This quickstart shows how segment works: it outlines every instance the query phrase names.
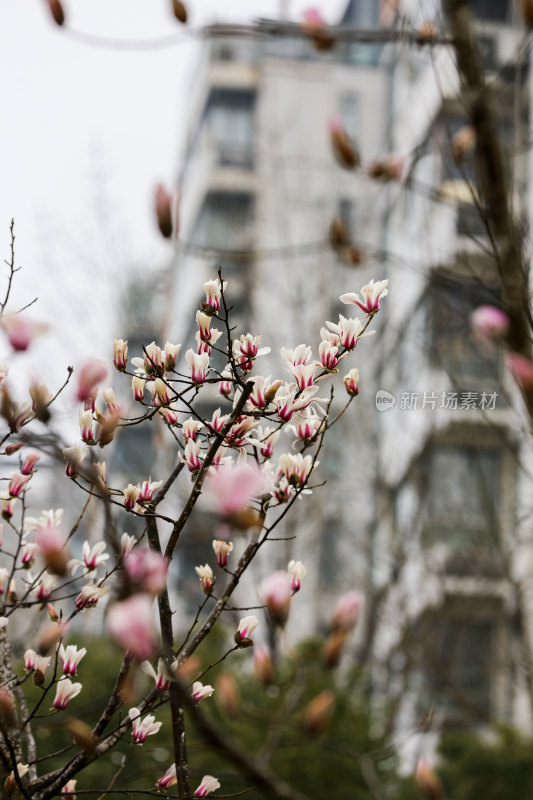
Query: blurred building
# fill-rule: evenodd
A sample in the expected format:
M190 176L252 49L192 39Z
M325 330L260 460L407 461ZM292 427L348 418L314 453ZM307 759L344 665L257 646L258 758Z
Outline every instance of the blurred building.
M385 623L374 639L374 674L393 703L395 726L417 732L420 720L434 714L430 729L436 733L448 727L481 726L492 720L531 727L529 638L532 630L526 590L532 570L527 545L531 485L529 444L515 386L503 371L501 353L475 340L470 329L470 313L480 305L500 305L501 293L498 266L478 201L473 153L467 150L462 159L452 157L452 138L468 123L453 51L446 48L424 49L398 45L390 53L393 92L392 149L406 157L410 165L404 184L391 199L387 244L404 266L391 270L386 324L382 333L381 386L386 410L378 414L381 514L375 541L375 614ZM529 58L518 54L522 34L510 1L471 1L499 133L505 152L514 213L525 231L528 225L530 97ZM435 3L405 2L398 8L408 25L415 28L435 16ZM418 752L420 743L415 735L407 745Z
M380 62L381 48L339 40L331 50L318 52L295 24L259 21L252 36L236 35L219 25L209 29L191 98L194 109L190 120L187 155L180 185L182 195L180 238L186 243L177 278L179 316L188 320L188 342L196 331L194 312L203 298L202 281L215 277L219 264L227 281L236 338L247 331L263 334L261 344L272 347L271 355L256 362L256 373L288 379L279 353L282 346L293 348L303 342L311 344L317 358L321 327L347 309L337 300L343 292L358 291L371 276L380 279L383 268L374 256L383 246L385 217L381 188L358 173L344 171L335 161L330 145L329 120L337 114L360 148L363 161L371 161L389 149L389 71ZM367 499L374 494L373 402L374 340L363 340L349 363L361 369L362 392L345 419L334 429L322 453L315 483L327 478L328 484L305 501L282 535L298 534L298 538L265 546L254 581L276 568L285 568L290 559L302 560L309 571L297 602L299 635L314 632L327 618L341 591L366 584L373 510ZM329 242L329 227L336 216L344 221L352 239L361 242L370 255L362 266L336 255ZM212 524L207 523L202 537L199 518L190 536L190 558L183 563L182 578L198 585L193 566L211 556ZM340 26L372 27L377 25L380 2L349 2ZM345 402L344 387L339 379L337 407ZM213 406L227 404L217 396ZM176 340L185 342L185 329Z

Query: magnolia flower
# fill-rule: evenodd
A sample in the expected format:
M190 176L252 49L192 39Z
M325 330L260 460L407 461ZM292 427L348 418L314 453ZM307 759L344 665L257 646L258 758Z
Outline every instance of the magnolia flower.
M253 383L253 389L247 402L249 407L253 408L262 409L272 402L283 381L279 379L271 383L270 376L266 377L258 375L250 379Z
M124 565L129 578L141 591L156 595L161 593L165 587L168 568L168 560L151 548L145 547L138 547L124 558Z
M358 318L346 318L342 315L339 315L339 324L327 322L327 326L339 336L340 344L348 351L353 350L360 338L372 335L376 332L372 331L363 333L364 329L363 323Z
M141 721L141 713L138 708L134 707L129 710L128 715L132 722L132 737L134 743L142 744L146 740L147 736L155 734L161 729L162 722L155 722L155 717L152 715L148 715Z
M77 477L81 465L87 454L88 450L85 445L76 445L63 450L63 455L66 462L66 475L71 478Z
M63 674L75 676L77 672L77 667L79 663L85 655L87 651L86 648L82 648L78 649L76 645L69 645L65 648L61 643L58 650L59 657L62 659L62 668Z
M229 365L221 372L221 377L222 379L219 384L219 393L224 396L230 396L232 389L232 375L231 366Z
M173 344L167 341L163 351L165 373L174 370L176 363L177 357L181 349L181 344Z
M338 347L327 340L322 340L319 346L319 350L320 362L323 368L330 372L336 372L339 362L346 354L339 356L338 351Z
M348 373L343 380L348 395L352 396L356 396L359 392L358 384L359 374L358 369L354 367Z
M304 20L302 24L303 30L312 40L317 50L328 50L334 45L335 40L319 10L314 7L304 10L303 15Z
M251 634L257 626L258 622L256 616L248 616L241 619L237 630L234 636L234 639L237 644L242 647L246 647L253 646L253 642L250 637Z
M14 351L23 351L27 350L35 336L46 331L48 327L44 324L34 322L19 314L6 314L2 320L1 325L6 333L10 344Z
M369 315L376 313L379 309L379 300L388 294L388 280L384 280L375 282L372 278L369 283L361 288L362 300L357 293L351 293L343 294L339 299L344 303L357 305L363 311Z
M84 402L94 397L96 393L98 385L107 377L107 367L101 362L96 360L92 360L87 362L80 368L78 376L78 382L76 396L79 401Z
M68 678L61 678L57 685L56 695L53 703L53 707L58 710L64 710L71 699L77 696L81 691L82 687L82 683L74 683Z
M191 417L183 421L182 428L182 434L185 439L189 439L195 442L198 431L205 425L200 420L196 420Z
M427 758L421 756L417 761L414 774L415 781L425 797L429 800L444 800L444 790L440 781L433 767Z
M128 359L127 357L128 349L128 340L116 339L113 343L113 348L114 356L113 360L115 367L118 371L124 371L126 367Z
M209 342L210 336L211 316L206 314L199 310L196 313L196 321L199 327L199 331L200 339L205 342Z
M110 608L107 618L107 627L112 638L137 661L143 661L153 656L157 648L157 634L154 623L153 614L153 596L146 594L136 594L126 600L114 603Z
M121 537L121 551L120 556L123 560L131 552L137 541L135 537L130 535L125 532Z
M191 348L185 354L185 358L191 372L191 379L196 385L200 385L204 383L206 379L206 374L209 364L209 354L207 353L196 354Z
M291 589L293 594L300 590L301 586L301 581L306 574L306 569L302 562L291 560L288 565L288 573Z
M478 307L471 315L470 320L471 326L474 333L478 339L483 340L497 341L504 339L507 334L509 327L509 317L501 310L496 307L487 305Z
M39 549L38 544L33 542L27 542L23 540L21 543L21 560L22 566L26 569L31 569L35 562L35 556Z
M239 340L235 340L233 344L233 354L238 364L244 372L249 372L253 366L253 360L257 357L270 353L271 348L267 347L259 348L261 338L261 334L255 337L248 333L244 335L241 335Z
M218 780L212 776L208 775L204 775L200 784L197 788L194 793L194 797L204 797L208 794L220 788L220 784Z
M209 425L217 434L222 430L228 419L228 415L222 415L220 407L214 411L211 419Z
M157 784L157 788L168 788L177 784L176 769L176 765L172 764L167 770L162 777L158 779Z
M215 280L210 280L203 284L203 288L206 294L206 298L205 305L216 312L220 309L221 289L225 291L228 283L224 281L221 288L220 279L213 279Z
M36 672L40 673L43 679L46 671L50 665L51 661L51 656L44 656L37 654L33 649L28 649L24 654L24 663L26 671L33 670Z
M126 488L123 493L124 499L124 507L128 510L132 510L135 506L139 497L141 491L139 485L128 484Z
M296 397L298 393L296 384L286 384L277 394L275 400L276 411L280 419L285 422L289 422L294 413L303 409L310 405L319 388L316 384L305 389ZM313 402L323 402L318 399Z
M273 622L278 625L284 626L288 617L292 592L291 582L286 572L278 571L273 573L262 581L258 589L258 594L262 602L266 604L268 611Z
M109 411L113 414L117 414L121 411L115 395L114 391L111 387L107 387L102 391L103 398L107 406Z
M164 419L166 423L170 426L175 426L178 422L178 414L177 410L173 404L168 407L161 407L158 409L159 413Z
M155 392L159 405L164 406L170 405L172 398L172 394L171 390L167 384L161 378L157 377L154 382L154 388Z
M279 456L278 477L285 476L288 482L298 486L306 482L313 467L313 457L309 454L304 456L300 453L296 454L284 453ZM314 467L318 465L316 461Z
M221 567L225 567L227 564L229 555L233 549L233 543L225 540L215 539L212 543L213 549L215 553L218 565Z
M201 566L196 566L195 570L200 580L202 587L202 589L206 595L209 595L213 586L215 581L211 567L207 564Z
M96 606L99 599L107 593L108 589L104 587L100 587L92 583L88 583L83 588L75 600L75 607L79 610Z
M271 686L274 682L275 676L274 667L269 649L265 645L259 644L254 647L254 671L257 679L265 686Z
M8 492L10 497L16 498L21 495L32 476L31 474L23 474L17 471L13 471L10 476L10 480L8 486Z
M351 591L341 596L335 607L331 624L334 629L350 629L354 627L357 621L365 599L363 594L357 591Z
M75 572L77 567L84 565L88 571L94 570L102 563L109 559L109 554L105 553L106 543L102 541L95 544L92 548L87 540L85 540L82 547L82 555L83 561L75 560L77 559L72 560L71 565L73 568L73 572Z
M8 569L4 567L0 567L0 595L2 595L3 594L5 590L5 586L10 573Z
M309 387L314 386L315 374L318 364L314 361L306 365L300 364L296 365L288 364L288 369L295 379L297 387L300 392Z
M223 334L219 329L211 328L207 339L202 339L200 331L197 331L195 335L195 339L197 346L197 353L200 354L206 353L210 356L212 347Z
M200 702L201 700L211 696L214 692L214 688L209 685L204 685L199 681L193 682L193 689L191 695L192 699L196 702Z
M158 663L157 674L151 664L147 659L140 664L141 669L154 680L155 686L159 691L166 691L170 686L171 680L165 659L159 658ZM171 670L175 670L178 665L178 661L173 661L170 666Z
M138 502L151 502L153 498L154 492L162 485L162 481L153 481L153 482L148 479L141 484L140 493L138 498Z
M22 475L26 476L31 474L34 470L35 465L40 459L40 454L36 452L31 453L27 454L21 470Z
M79 410L79 423L82 440L88 444L94 444L94 437L92 425L93 425L93 415L91 410Z
M296 425L287 426L292 429L297 437L298 438L304 441L309 441L315 437L322 421L315 412L306 409L305 415L297 421Z
M163 358L161 348L153 341L145 347L145 353L143 358L135 357L131 359L131 363L136 367L136 372L145 375L152 375L161 374L163 371Z
M267 426L264 427L258 426L255 432L258 440L251 440L251 442L254 446L259 447L259 451L262 456L267 459L271 458L273 454L273 449L281 434L281 431Z
M4 788L7 794L11 794L18 786L15 777L14 770L9 773L9 774L4 783ZM17 763L16 767L19 778L23 778L27 774L29 770L29 764Z
M138 375L134 375L132 378L132 388L133 396L135 401L142 402L144 399L146 380Z
M265 480L260 468L254 465L245 463L241 464L226 463L222 465L215 471L210 471L206 483L206 490L213 496L216 509L218 513L227 516L243 510L251 498L259 496L264 490Z
M75 792L77 783L77 779L71 779L64 785L61 791L64 794L71 794ZM76 800L75 794L72 800Z
M505 365L510 371L514 378L524 391L529 392L533 391L533 361L515 352L505 353L504 361Z
M183 455L180 454L181 461L184 461L191 474L201 469L202 461L200 457L201 447L201 443L188 439Z
M34 594L37 600L43 603L47 602L50 599L52 592L56 585L56 581L55 577L46 572L44 572L34 590Z
M12 498L7 498L3 497L0 498L0 502L2 510L1 513L3 518L7 520L13 516L14 508L14 502Z

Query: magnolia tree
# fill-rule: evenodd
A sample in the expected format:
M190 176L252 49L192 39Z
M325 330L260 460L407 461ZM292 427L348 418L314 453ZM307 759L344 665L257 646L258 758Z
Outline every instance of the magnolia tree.
M373 282L340 298L354 313L322 327L316 356L307 344L281 351L278 377L261 375L261 357L269 351L258 334L246 332L234 339L229 302L230 288L220 275L204 284L205 300L196 314L198 329L192 347L170 344L149 343L130 359L126 340L113 342L114 367L132 386L134 413L119 404L111 387L103 385L109 371L104 363L91 361L79 368L60 391L69 393L79 415L80 441L65 447L54 420L55 397L42 385L32 385L30 403L16 403L9 380L9 364L2 367L1 412L4 428L0 448L10 464L18 457L19 468L5 475L2 493L3 540L0 565L1 623L0 755L6 793L42 800L83 790L83 770L125 740L141 745L159 730L166 715L171 720L174 760L164 772L154 762L153 785L163 796L176 784L181 798L202 797L221 788L218 777L207 774L197 787L190 787L183 709L188 710L202 734L256 783L280 797L298 796L215 727L199 706L213 695L208 668L200 672L192 655L218 624L244 574L282 520L293 513L311 490L313 474L328 433L358 395L358 370L348 362L360 338L371 335L370 325L387 291L387 281ZM202 493L209 496L222 524L213 530L213 560L195 567L205 597L179 645L169 580L173 560L179 559L182 530ZM158 480L118 486L104 459L104 449L126 426L150 424L156 417L166 429L177 458L171 472ZM79 644L81 622L104 609L106 632L124 652L113 689L93 727L76 718L76 698L84 693L83 672L87 650ZM100 539L76 543L81 516L69 531L63 509L32 508L30 489L40 481L39 462L44 452L78 489L103 505L105 522ZM286 570L273 572L261 584L257 593L237 608L265 608L276 632L284 628L306 573L303 563L291 560ZM76 748L67 748L61 768L47 769L48 756L37 751L35 730L50 714L72 735ZM331 664L336 660L356 620L363 598L356 590L340 598L332 619L327 647ZM13 249L7 290L1 309L3 329L14 352L29 349L37 329L29 314L11 314L7 304L15 267ZM254 637L263 638L257 616L243 613L224 658L239 650L254 648ZM126 686L136 670L148 674L152 686L129 708ZM125 510L140 523L141 535L117 534L113 508ZM163 502L179 478L188 489L180 512L170 517ZM20 631L21 624L33 633L20 662L10 651L10 632ZM254 659L259 674L266 676L272 660L266 645L257 644ZM308 714L315 720L328 713L326 698L319 698ZM335 383L347 397L339 413L331 412ZM228 365L220 372L212 365L215 352L223 356ZM215 561L227 579L222 587L215 585ZM232 539L238 532L245 543L237 556ZM220 406L210 415L200 413L207 401Z

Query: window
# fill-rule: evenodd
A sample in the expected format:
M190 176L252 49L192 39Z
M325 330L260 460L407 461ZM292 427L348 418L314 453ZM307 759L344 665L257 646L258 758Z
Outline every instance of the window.
M466 575L478 574L498 576L500 571L496 555L499 533L499 518L501 490L502 454L499 447L459 445L432 445L424 467L427 477L427 491L423 526L426 543L443 543L448 546L449 552L446 563L447 574Z
M433 706L437 711L437 717L443 725L457 727L488 721L492 714L493 655L497 625L493 619L460 616L445 612L429 616L417 628L417 644L422 654L421 686L419 692L419 712Z
M244 249L250 246L252 238L251 226L253 221L254 199L251 194L243 193L221 192L211 192L205 199L193 237L194 242L203 246L234 250Z
M219 163L223 164L250 167L253 162L253 136L254 130L253 117L255 102L255 92L247 90L214 89L209 99L207 109L208 126L218 153Z
M470 326L470 314L481 305L498 305L499 297L498 291L483 284L460 280L450 276L439 274L434 277L429 287L428 302L428 318L430 350L430 358L434 365L442 368L450 374L454 387L458 390L477 390L492 392L498 388L500 373L500 358L496 352L483 347L473 336Z

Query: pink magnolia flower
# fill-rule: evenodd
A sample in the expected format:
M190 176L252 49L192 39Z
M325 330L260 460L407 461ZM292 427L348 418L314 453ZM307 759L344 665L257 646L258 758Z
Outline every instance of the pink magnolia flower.
M18 788L18 785L15 778L14 770L12 770L7 777L4 783L4 788L5 792L8 797ZM29 770L29 765L18 762L16 765L16 768L19 778L23 778L27 774Z
M227 283L225 280L221 288L220 279L214 279L203 284L203 288L206 294L206 298L205 305L210 307L214 311L218 311L220 308L221 290L226 291Z
M21 560L22 566L26 569L31 569L35 562L35 556L39 549L38 544L34 542L30 542L22 541L21 552Z
M161 658L158 661L158 665L157 674L150 662L146 660L141 663L141 669L154 680L155 686L159 691L165 691L170 687L171 679L165 660ZM175 661L170 665L171 670L175 670L179 664Z
M157 634L154 623L153 614L153 595L145 594L135 594L126 600L114 603L110 608L107 618L107 627L112 638L137 661L141 661L152 658L157 649Z
M200 456L201 450L201 443L188 439L183 455L180 454L181 461L184 461L187 467L191 473L199 471L202 464L202 460Z
M316 368L318 363L314 362L305 365L301 364L295 365L289 364L288 369L292 374L296 382L297 387L300 392L305 389L314 385Z
M77 779L71 779L65 784L61 790L61 794L72 794L76 791ZM76 800L75 794L72 800Z
M197 346L197 354L208 354L210 357L212 350L212 346L215 345L218 340L222 335L222 331L211 327L208 333L208 338L202 339L200 331L197 331L195 335L195 339Z
M379 300L388 294L388 280L384 280L375 282L372 278L369 283L361 288L362 300L357 293L351 293L343 294L340 298L341 302L348 304L355 304L363 311L369 315L375 314L379 309Z
M0 597L3 593L4 595L5 587L6 583L10 573L8 569L4 567L0 567Z
M241 464L227 463L222 465L215 471L210 471L206 483L206 490L212 495L217 513L224 515L230 515L243 510L251 499L258 496L263 492L265 484L265 478L259 467L246 463Z
M82 547L82 551L83 563L89 571L95 570L98 566L108 560L110 556L104 552L106 548L106 543L102 541L96 543L92 548L89 543L89 542L85 540Z
M235 340L233 344L233 354L238 364L244 372L249 372L253 367L253 360L258 357L270 353L271 347L266 347L260 348L261 334L254 337L250 332L244 335L241 335L239 340Z
M364 596L361 592L355 591L351 591L341 596L335 607L331 624L334 629L352 629L356 624L361 611L364 605Z
M178 421L178 412L176 408L172 404L168 407L160 407L159 412L169 426L173 426L177 425Z
M275 675L271 654L269 649L266 645L259 644L254 647L254 672L258 680L265 686L269 686L274 683Z
M301 587L301 581L306 574L306 569L302 562L291 560L288 565L288 575L290 582L291 590L293 594L299 591Z
M284 626L288 617L290 606L290 600L292 595L291 582L286 572L278 571L273 573L262 581L258 589L258 593L261 600L266 605L271 618L276 625Z
M219 384L219 393L224 396L230 396L232 389L232 374L230 364L221 372L221 377L222 379Z
M504 363L520 386L527 392L533 391L533 362L529 359L515 352L507 353L504 358Z
M162 485L162 481L152 481L148 479L141 484L140 493L138 498L138 502L151 502L153 498L155 491Z
M109 411L113 414L117 414L121 411L115 395L114 391L112 387L107 387L102 391L103 398L107 406Z
M210 427L217 433L218 433L222 430L228 419L228 415L222 415L220 407L214 411L211 419L209 423Z
M132 376L132 389L134 400L141 403L144 399L146 380L138 375Z
M284 453L279 456L278 477L285 476L288 482L298 486L306 482L313 467L313 458L310 454L305 456L300 453L296 454ZM314 467L318 465L316 461Z
M205 342L209 342L210 336L211 316L206 314L199 310L196 313L196 321L198 325L199 329L200 339Z
M22 475L30 475L34 470L35 465L41 458L40 454L36 452L32 452L27 455L23 464L21 471Z
M347 350L350 351L354 349L359 339L368 336L373 335L376 331L372 331L363 333L364 329L363 323L358 318L346 318L342 315L339 315L339 324L328 322L326 324L332 331L338 335L340 344Z
M344 378L343 380L345 388L349 396L354 396L358 395L359 391L358 382L359 377L359 373L357 368L352 368Z
M107 588L98 586L93 583L89 583L84 586L75 600L75 606L78 610L82 610L96 606L100 598L106 594L108 590Z
M196 354L191 348L185 354L185 358L191 372L191 378L193 383L200 385L204 383L206 379L206 374L209 364L209 354L207 353Z
M258 375L251 379L253 383L253 390L248 400L248 407L262 409L266 407L274 398L283 381L277 380L271 384L270 376L266 377Z
M44 572L34 590L35 599L43 603L47 602L50 598L53 591L56 585L56 581L55 577L46 572Z
M267 459L272 458L274 447L282 432L268 426L258 426L255 432L258 439L251 442L254 446L259 447L259 451L262 456Z
M184 438L189 440L196 441L196 437L199 430L204 426L202 422L191 417L183 421L182 428L182 434Z
M63 455L66 462L66 468L65 472L68 477L73 478L77 477L80 467L88 452L87 448L82 444L63 449Z
M509 327L509 318L506 313L494 306L485 305L479 307L471 314L470 319L472 329L477 338L483 340L497 341L504 339L507 334Z
M162 777L158 779L157 784L157 788L168 788L177 784L176 765L172 764L167 770Z
M77 668L79 663L85 655L87 651L86 648L82 648L78 649L76 645L68 645L66 648L60 643L58 654L62 661L62 668L63 674L75 676L77 672Z
M208 775L204 775L200 784L197 788L194 793L194 797L204 797L210 793L220 788L221 784L215 777Z
M193 685L191 696L195 702L200 702L201 700L211 696L214 692L214 688L210 685L204 685L199 681L195 681Z
M319 346L320 363L324 369L330 372L336 372L339 362L344 356L344 354L339 357L338 347L327 340L322 340Z
M215 553L218 565L221 567L225 567L228 562L228 555L232 552L233 548L233 542L218 539L214 539L212 543L213 549Z
M14 443L6 445L5 450L6 455L12 455L14 454L23 447L24 447L24 442L17 442L19 443Z
M1 324L7 335L10 345L14 351L24 351L28 349L35 336L46 331L47 327L44 323L37 323L19 314L9 314L3 317Z
M101 362L94 359L85 363L80 369L78 377L78 382L76 394L77 399L81 402L87 401L95 396L99 384L107 377L108 371L106 366Z
M161 593L165 587L168 568L168 560L152 549L147 547L136 547L124 560L124 565L129 578L142 592L146 592L154 595Z
M114 355L113 362L117 371L124 371L127 365L128 341L121 339L116 339L113 343L113 349Z
M92 425L93 425L93 414L91 410L79 410L79 423L82 441L88 444L94 444L94 437Z
M207 563L204 565L195 566L195 570L200 580L202 587L203 592L207 595L209 595L213 586L215 581L211 567Z
M16 498L20 496L31 478L31 474L23 474L17 471L13 471L10 476L10 480L8 486L8 492L11 497Z
M181 349L181 344L173 344L167 341L162 354L164 362L164 366L165 372L169 372L175 369L177 357Z
M128 534L124 532L121 537L121 548L120 557L123 559L130 554L132 550L136 544L137 540L135 537Z
M157 734L161 727L162 722L155 722L155 717L152 715L148 715L141 721L141 713L138 708L134 707L129 710L128 715L132 722L132 737L134 743L142 744L146 740L147 736Z
M237 630L234 636L235 642L240 645L246 647L254 644L250 637L252 632L254 631L258 623L256 616L251 615L241 619Z
M244 448L249 442L249 438L248 434L259 425L259 421L250 416L242 415L234 425L229 430L224 439L225 445L235 448Z
M124 499L124 507L128 510L132 510L135 506L139 497L141 491L139 485L128 484L126 488L123 493Z
M305 415L298 418L297 425L289 426L294 432L297 438L307 442L315 437L322 421L321 419L316 413L306 409Z
M24 654L24 659L25 669L29 671L33 669L36 672L40 673L43 678L51 662L51 656L42 656L38 654L32 649L28 649Z
M165 406L169 406L171 402L172 398L172 393L168 385L161 378L157 377L154 382L154 387L155 395L158 401L158 405Z
M56 695L53 703L53 707L58 710L64 710L71 699L77 696L81 691L82 687L82 683L74 683L68 678L61 678L57 684Z

